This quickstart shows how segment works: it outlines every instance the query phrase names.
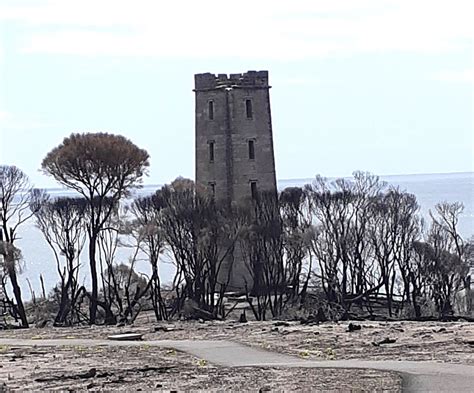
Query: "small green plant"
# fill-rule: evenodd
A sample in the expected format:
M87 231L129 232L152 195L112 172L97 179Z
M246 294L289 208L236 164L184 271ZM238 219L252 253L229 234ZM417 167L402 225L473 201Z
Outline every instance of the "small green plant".
M5 353L9 351L10 349L10 347L6 345L0 345L0 353Z
M310 357L310 354L308 350L303 350L305 351L301 351L299 355L301 356L299 357L306 358Z
M333 348L327 347L325 351L326 357L329 360L334 360L336 356L336 352Z
M86 351L86 347L82 346L74 346L74 349L76 352L80 352L81 353Z

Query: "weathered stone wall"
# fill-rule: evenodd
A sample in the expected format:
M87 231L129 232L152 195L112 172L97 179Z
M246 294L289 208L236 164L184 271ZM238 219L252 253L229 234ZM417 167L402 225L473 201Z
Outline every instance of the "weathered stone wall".
M222 89L204 92L196 92L196 131L195 140L196 146L195 155L196 163L195 168L196 172L195 179L197 183L207 188L210 182L215 183L215 189L216 197L229 199L231 196L229 189L228 177L230 176L229 169L226 163L230 160L230 155L228 151L228 145L229 131L226 119L227 113L227 92ZM214 103L214 120L208 118L208 104L211 99ZM214 162L209 161L209 143L214 142Z
M215 184L216 198L224 198L231 202L250 196L250 181L257 181L257 190L276 190L276 181L269 93L268 71L250 71L243 74L223 74L215 75L208 73L195 75L196 111L196 182L207 188L211 182ZM249 159L248 144L249 140L254 140L255 159ZM247 118L246 103L247 99L252 101L252 118ZM209 161L209 145L214 141L214 162ZM209 118L209 101L213 101L214 111L213 119Z
M234 200L238 201L250 196L250 181L257 181L257 190L276 190L276 183L272 132L270 110L269 89L256 89L242 88L230 90L233 113L231 125L232 129L233 162ZM251 99L253 115L251 119L246 118L246 99ZM248 143L250 139L254 141L255 158L249 160Z
M196 158L196 184L210 189L210 183L214 185L215 197L229 203L241 201L251 196L251 182L256 182L258 191L276 191L276 179L269 91L268 71L249 71L242 74L213 74L207 73L195 75L196 112L195 124ZM251 285L248 272L239 256L240 252L236 250L231 283L236 288L242 289L246 280ZM254 142L255 159L249 158L249 140ZM209 160L209 143L214 143L214 161ZM251 119L247 115L247 100L251 100L252 112ZM213 120L209 115L209 101L213 102Z

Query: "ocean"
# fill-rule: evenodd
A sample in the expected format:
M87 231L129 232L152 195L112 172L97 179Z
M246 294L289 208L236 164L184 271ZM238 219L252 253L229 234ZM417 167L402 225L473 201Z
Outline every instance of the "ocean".
M459 232L466 240L474 235L474 171L466 173L438 174L428 174L385 176L380 178L386 182L416 195L423 216L429 221L429 211L434 209L436 203L445 201L452 202L458 201L463 203L465 207L459 221ZM30 286L38 296L41 290L39 275L43 276L47 292L58 282L58 275L52 251L46 243L40 231L36 227L33 218L18 229L20 238L17 242L17 246L21 249L23 255L22 272L19 279L25 299L31 298ZM174 269L170 256L165 254L162 258L160 275L163 283L170 282L173 277ZM301 186L310 183L313 179L293 179L278 181L279 190L291 186ZM87 285L87 274L88 270L87 257L87 250L84 250L82 256L82 274L81 278ZM160 187L156 185L146 185L138 191L138 195L144 195L151 194ZM53 196L72 195L68 190L52 189L47 191ZM120 250L117 255L118 262L127 262L129 255L127 250ZM145 274L150 271L145 260L137 262L137 269Z

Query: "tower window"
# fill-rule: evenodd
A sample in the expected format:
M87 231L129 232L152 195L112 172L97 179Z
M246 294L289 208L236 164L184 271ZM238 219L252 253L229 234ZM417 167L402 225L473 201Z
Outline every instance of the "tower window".
M209 120L213 120L214 118L214 101L209 101L208 104L208 114Z
M209 160L210 162L214 162L214 146L215 142L214 141L210 141L209 144Z
M257 181L251 181L250 183L250 187L251 195L252 199L256 199L257 197Z
M209 190L212 196L214 197L215 195L215 182L210 182L208 183L209 187Z
M249 99L247 99L245 103L246 107L246 115L247 119L252 119L253 117L252 101Z
M248 153L249 159L254 160L255 158L255 141L253 140L249 140L248 143Z

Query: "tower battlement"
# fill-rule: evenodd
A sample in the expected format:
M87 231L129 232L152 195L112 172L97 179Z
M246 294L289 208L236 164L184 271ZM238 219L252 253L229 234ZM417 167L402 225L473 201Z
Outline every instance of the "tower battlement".
M268 71L248 71L244 73L230 74L221 74L203 73L195 75L195 91L200 90L208 90L224 88L269 88L268 81Z

